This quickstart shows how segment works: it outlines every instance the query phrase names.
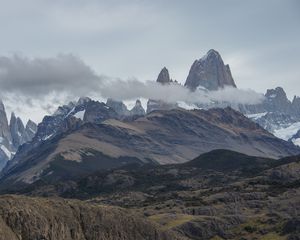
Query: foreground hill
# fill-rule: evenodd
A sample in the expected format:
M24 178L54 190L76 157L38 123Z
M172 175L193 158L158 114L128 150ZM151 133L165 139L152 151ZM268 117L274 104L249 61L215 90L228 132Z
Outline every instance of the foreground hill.
M59 196L69 198L79 198L92 203L115 205L132 209L136 212L148 217L148 220L160 225L160 229L175 232L180 235L180 239L200 240L205 239L284 239L295 240L300 234L300 156L285 158L278 160L250 156L227 150L216 150L204 154L189 162L182 164L155 166L128 166L112 170L98 172L74 181L59 181L54 184L39 181L26 188L17 190L16 193L37 196Z
M43 239L48 240L52 239L69 240L133 240L149 239L150 240L168 240L179 239L175 234L161 230L154 224L139 216L129 211L120 208L69 200L55 199L31 198L22 196L6 195L0 197L0 240L15 240L22 239L26 240L33 239Z
M229 108L224 109L196 110L191 111L180 109L161 111L155 111L145 116L134 119L121 120L110 118L100 123L87 122L85 123L73 117L69 119L68 128L63 132L50 139L41 142L27 151L19 151L12 163L6 167L2 173L1 186L16 184L30 184L41 179L53 181L76 178L94 171L114 168L133 163L138 164L161 164L182 163L192 159L202 153L215 149L228 149L255 156L275 158L296 154L300 152L299 148L290 143L278 139L238 112Z

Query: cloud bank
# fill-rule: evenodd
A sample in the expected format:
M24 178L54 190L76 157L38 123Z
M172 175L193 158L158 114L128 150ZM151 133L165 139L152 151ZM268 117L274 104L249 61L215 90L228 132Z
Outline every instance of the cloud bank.
M183 101L189 103L199 103L206 104L212 101L217 102L227 102L231 104L256 104L263 100L263 95L250 90L243 90L232 88L225 88L221 90L209 92L201 91L192 92L180 84L161 85L153 80L144 82L134 79L124 80L98 75L86 64L79 57L69 54L62 54L52 58L40 58L30 59L24 56L14 55L10 57L0 57L0 84L1 88L0 93L2 98L11 102L10 108L13 108L14 102L17 106L21 103L29 109L36 108L42 108L44 112L51 113L57 106L82 96L89 96L97 99L104 98L111 98L119 100L134 100L138 98L148 98L172 102Z
M229 87L215 91L205 92L207 91L199 90L192 92L188 89L182 85L176 84L162 85L154 81L142 82L134 79L126 81L118 80L111 80L110 82L104 81L102 87L101 85L102 91L101 92L103 97L107 98L110 97L119 100L128 100L140 98L148 98L167 101L168 102L173 102L182 101L190 103L202 103L206 104L212 102L227 102L231 104L256 104L261 102L264 98L263 94L256 93L255 91L249 89L249 90L240 89Z

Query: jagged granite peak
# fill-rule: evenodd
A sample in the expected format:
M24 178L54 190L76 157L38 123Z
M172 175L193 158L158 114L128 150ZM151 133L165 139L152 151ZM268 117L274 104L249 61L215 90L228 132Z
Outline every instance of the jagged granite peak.
M165 66L161 71L158 76L157 81L158 82L162 84L168 84L173 81L170 78L169 72L167 68Z
M146 113L142 105L140 100L138 99L137 98L135 105L130 111L131 115L133 115L142 116L146 114Z
M205 56L198 60L195 60L190 70L187 78L185 84L185 86L194 91L199 87L203 87L209 90L217 90L226 86L236 87L235 83L232 76L229 65L225 65L219 53L216 50L210 49Z
M7 161L11 160L18 148L23 144L31 140L34 135L36 130L33 126L34 122L30 123L31 127L30 135L28 131L27 127L25 128L21 118L17 117L12 111L9 125L8 122L6 113L5 108L1 100L0 101L0 169L2 169L7 162Z
M128 110L126 105L121 101L115 100L111 98L108 98L106 104L106 105L110 107L117 113L121 116L128 116L130 115L130 111Z
M265 95L267 98L274 99L278 99L286 101L288 101L288 99L286 93L282 87L277 87L274 89L267 89L267 91Z

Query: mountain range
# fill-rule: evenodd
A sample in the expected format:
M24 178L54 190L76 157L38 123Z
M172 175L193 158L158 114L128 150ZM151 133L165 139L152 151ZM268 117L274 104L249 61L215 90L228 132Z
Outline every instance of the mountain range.
M213 103L205 106L206 110L186 110L179 107L177 103L172 103L149 99L146 112L139 99L130 111L123 102L112 99L108 99L106 103L94 101L87 97L81 98L76 102L71 102L67 105L59 107L53 115L45 117L38 126L35 135L31 135L31 139L19 140L11 133L15 138L12 142L20 146L14 158L8 162L1 174L1 181L13 184L30 184L42 178L53 179L69 178L96 170L118 167L131 163L146 164L160 164L181 163L192 159L202 153L215 149L229 149L256 156L278 158L299 153L299 148L294 145L292 141L288 142L278 139L268 132L276 132L284 120L287 127L296 122L299 116L298 110L299 98L295 97L291 103L281 87L274 90L268 90L262 103L255 105L243 105L233 106L222 102L223 109L213 107L219 107L221 103ZM205 56L195 61L190 70L186 81L185 86L193 91L197 89L208 91L214 91L228 86L236 88L229 66L225 65L219 53L214 50L209 50ZM179 84L176 80L172 80L165 66L158 75L157 82L161 84ZM10 126L21 125L21 119L16 119L13 114ZM247 117L255 121L260 125L251 122ZM26 125L30 126L31 121Z

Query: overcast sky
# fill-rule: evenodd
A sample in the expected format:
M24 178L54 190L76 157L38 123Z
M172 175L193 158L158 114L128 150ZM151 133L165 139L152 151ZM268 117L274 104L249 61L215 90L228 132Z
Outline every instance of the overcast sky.
M186 1L142 0L112 0L108 1L92 0L12 0L8 1L0 0L0 27L1 31L0 64L9 74L0 71L0 93L9 111L14 110L25 119L30 117L39 122L43 114L53 111L53 107L69 99L64 92L69 90L76 95L84 94L95 88L100 75L124 79L135 78L140 81L154 80L163 66L167 67L172 78L184 83L191 65L195 59L199 59L211 48L218 50L226 63L230 64L233 76L239 88L251 88L258 92L265 92L267 88L284 87L290 98L294 95L300 95L300 0L253 0L249 1L231 0L226 1L212 0L207 1L193 0Z

